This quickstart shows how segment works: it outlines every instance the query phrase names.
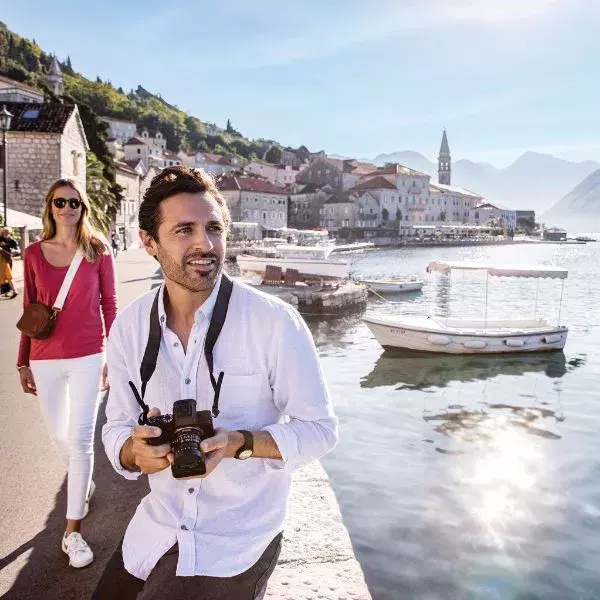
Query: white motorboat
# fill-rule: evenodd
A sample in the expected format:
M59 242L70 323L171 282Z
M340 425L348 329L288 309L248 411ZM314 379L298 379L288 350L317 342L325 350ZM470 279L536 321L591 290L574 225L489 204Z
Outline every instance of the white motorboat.
M398 348L425 352L459 354L480 354L547 351L560 350L564 347L569 329L560 325L560 306L557 325L552 325L543 319L523 319L491 320L487 318L487 287L488 277L561 278L563 286L568 273L565 269L554 267L507 266L472 263L438 261L430 263L427 268L428 272L438 271L447 274L454 270L486 271L486 299L484 319L450 319L427 316L408 316L384 317L368 315L363 319L379 343L386 349Z
M359 279L358 282L364 284L369 291L373 291L380 294L387 293L400 293L420 291L422 289L424 282L415 278L413 279L396 280L376 279Z
M238 255L236 259L242 275L252 274L264 276L267 266L276 266L281 268L284 274L287 269L296 269L302 275L327 279L346 279L349 275L349 264L347 261L309 258L304 258L300 257L296 258L282 256L273 258L266 258L247 255Z

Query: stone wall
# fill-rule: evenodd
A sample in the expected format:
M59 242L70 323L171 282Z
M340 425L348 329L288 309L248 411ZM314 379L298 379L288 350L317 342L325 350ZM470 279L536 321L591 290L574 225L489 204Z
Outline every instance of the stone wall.
M72 114L68 121L62 136L60 146L61 152L60 178L73 178L85 192L86 186L86 142L77 109Z
M74 178L84 191L86 180L86 146L77 112L73 112L62 135L58 134L31 132L7 132L8 156L8 177L7 188L8 206L15 210L40 217L45 196L50 186L59 178ZM0 178L0 202L3 202L3 190Z
M40 216L45 196L51 184L61 176L60 153L60 134L54 134L20 132L9 132L7 136L8 154L8 167L7 171L8 179L7 191L8 207L31 215ZM0 184L0 200L3 200L3 188Z

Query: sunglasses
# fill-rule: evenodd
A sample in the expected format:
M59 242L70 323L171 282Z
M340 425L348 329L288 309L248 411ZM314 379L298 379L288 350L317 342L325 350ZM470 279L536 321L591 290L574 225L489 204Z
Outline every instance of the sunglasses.
M79 199L71 198L68 199L64 198L54 198L52 201L53 205L58 209L63 209L68 204L71 209L75 210L79 208L82 204Z

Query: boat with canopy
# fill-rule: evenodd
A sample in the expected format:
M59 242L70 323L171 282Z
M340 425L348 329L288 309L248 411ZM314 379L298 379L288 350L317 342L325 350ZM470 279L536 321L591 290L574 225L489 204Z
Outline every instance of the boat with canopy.
M386 349L397 348L416 351L455 354L475 354L533 352L560 350L564 347L569 329L560 324L564 286L568 273L566 269L550 266L508 265L450 261L433 261L427 267L427 272L448 275L455 271L474 271L485 272L485 310L483 319L448 318L416 315L382 316L366 315L363 319L379 343ZM553 325L543 318L532 318L488 319L488 285L490 277L507 278L518 278L557 279L562 281L557 324ZM538 294L536 292L534 315L537 315Z

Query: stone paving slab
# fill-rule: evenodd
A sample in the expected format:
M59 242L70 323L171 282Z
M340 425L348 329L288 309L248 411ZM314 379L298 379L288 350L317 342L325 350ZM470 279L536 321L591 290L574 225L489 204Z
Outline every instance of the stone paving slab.
M371 600L360 565L355 557L348 533L343 523L339 507L326 473L319 462L313 462L298 471L294 476L284 531L282 550L277 567L269 583L265 598L284 600L322 599L327 600Z

